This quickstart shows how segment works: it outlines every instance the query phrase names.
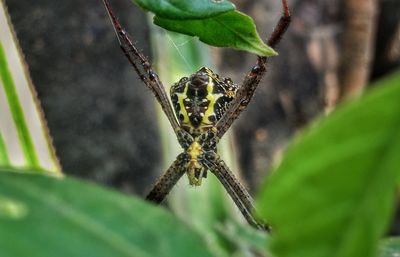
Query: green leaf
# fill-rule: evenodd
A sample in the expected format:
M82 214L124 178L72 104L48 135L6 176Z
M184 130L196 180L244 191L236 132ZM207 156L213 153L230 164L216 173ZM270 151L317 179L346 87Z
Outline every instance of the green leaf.
M8 16L4 3L0 1L0 28L2 32L0 34L0 115L0 167L19 167L23 169L29 167L41 172L44 172L61 175L60 166L53 147L51 138L48 132L41 107L25 64L13 30L11 21Z
M265 242L269 239L269 235L263 231L258 230L250 226L232 222L230 222L223 226L219 226L218 229L220 232L240 250L243 252L251 252L256 253L255 256L272 256L266 252ZM238 256L242 256L245 254L241 254Z
M10 166L10 162L6 146L3 138L1 132L0 134L0 165L5 166Z
M126 256L142 257L163 256L185 257L190 256L212 256L203 240L185 225L163 209L146 203L133 197L129 197L69 178L58 179L41 175L34 175L10 173L3 170L0 175L0 256L23 257L27 256L34 257L73 256L78 257L97 256L95 257Z
M10 71L7 61L4 49L2 44L0 41L0 78L6 97L13 120L16 125L18 138L21 144L20 145L23 151L25 158L27 162L27 166L32 167L40 167L39 162L28 127L20 101L17 93L17 89Z
M203 42L218 47L227 47L247 51L262 56L273 56L278 54L274 50L263 42L257 33L255 24L249 16L237 11L231 11L205 19L177 20L168 19L157 16L154 17L154 23L159 26L169 30L197 37Z
M394 237L390 238L386 238L380 242L379 251L379 257L396 257L400 256L400 237Z
M138 5L144 9L152 12L160 17L177 20L182 19L195 19L212 17L225 12L234 10L235 8L234 4L226 0L195 0L197 1L189 0L134 0Z
M280 257L315 257L334 257L374 256L379 239L384 232L392 213L396 182L400 169L400 100L400 73L397 74L377 83L374 89L362 98L341 107L306 132L289 148L281 164L273 174L261 192L258 202L259 209L273 227L271 246L273 252Z

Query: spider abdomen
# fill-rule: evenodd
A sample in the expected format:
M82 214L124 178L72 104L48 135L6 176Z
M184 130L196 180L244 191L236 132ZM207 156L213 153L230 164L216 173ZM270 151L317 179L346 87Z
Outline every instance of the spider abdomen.
M218 75L208 68L203 67L188 78L186 77L182 79L171 87L171 98L176 114L183 129L196 136L209 129L215 125L225 112L229 104L234 98L236 93L237 87L230 79L225 79L221 80Z

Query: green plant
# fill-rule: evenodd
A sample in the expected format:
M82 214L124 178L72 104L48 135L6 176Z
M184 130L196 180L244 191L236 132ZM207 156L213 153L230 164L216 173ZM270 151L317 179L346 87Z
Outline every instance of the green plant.
M271 246L278 256L374 256L379 239L384 235L395 206L395 194L400 172L400 117L397 112L400 108L400 72L374 84L371 90L359 100L340 106L335 112L319 121L301 135L288 149L282 162L263 188L259 198L259 207L275 228Z
M57 178L36 173L40 168L11 168L2 161L0 170L0 256L188 256L231 256L235 253L240 256L253 254L266 255L270 252L279 257L294 256L298 257L305 256L377 256L376 251L392 215L395 202L395 191L399 183L400 151L400 101L400 72L374 84L373 88L360 99L344 104L327 117L321 119L299 135L288 149L281 163L263 186L258 199L258 205L263 214L271 223L274 229L271 237L247 227L213 218L208 220L209 224L202 229L188 223L189 217L183 221L161 208L150 205L142 200L70 178ZM380 246L380 256L394 256L398 253L399 239L385 239ZM219 209L221 202L217 196L215 201L205 202L211 210ZM211 234L217 235L221 248L211 247L209 241ZM7 155L6 149L0 147L0 161ZM207 218L197 214L195 219ZM233 249L247 249L239 252Z
M154 13L154 23L159 26L169 30L192 36L198 37L201 41L214 46L223 47L228 47L248 51L263 56L271 56L276 55L276 52L262 41L257 32L256 27L252 19L248 16L236 10L233 4L226 0L217 1L203 0L194 1L188 0L177 1L165 0L135 0L133 1L143 8Z
M3 1L0 4L0 26L2 31L0 35L0 81L1 91L0 104L1 108L0 133L0 167L17 167L22 169L31 168L42 173L48 173L60 175L60 166L47 131L40 105L26 69L11 27Z

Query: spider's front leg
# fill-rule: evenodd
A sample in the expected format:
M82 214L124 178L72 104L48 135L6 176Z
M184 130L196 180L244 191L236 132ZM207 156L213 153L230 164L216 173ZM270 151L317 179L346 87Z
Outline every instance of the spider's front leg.
M103 0L112 23L122 50L128 60L132 65L139 77L144 83L153 93L161 106L176 134L179 129L179 124L176 118L164 87L155 71L153 69L150 63L146 57L140 52L132 41L127 34L125 30L121 25L114 14L108 0Z
M235 98L235 100L231 102L227 110L222 118L218 122L216 125L216 128L218 132L217 135L220 138L225 134L234 121L247 106L253 96L256 89L266 72L267 57L258 56L256 64L246 76L241 86L237 91ZM288 5L286 0L282 0L282 5L283 13L277 25L276 25L272 34L268 40L268 45L275 48L286 31L290 23L291 18Z

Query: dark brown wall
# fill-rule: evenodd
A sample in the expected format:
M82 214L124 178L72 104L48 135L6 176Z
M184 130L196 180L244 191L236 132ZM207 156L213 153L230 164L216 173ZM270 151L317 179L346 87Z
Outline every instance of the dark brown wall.
M149 188L161 168L160 146L155 108L155 103L151 94L138 80L134 72L120 50L112 28L101 0L80 0L57 1L48 0L28 1L6 1L12 20L46 116L61 163L66 173L71 174L135 192L142 193ZM149 54L147 21L144 13L133 5L130 1L113 1L113 5L121 20L135 36L139 46L145 53Z

